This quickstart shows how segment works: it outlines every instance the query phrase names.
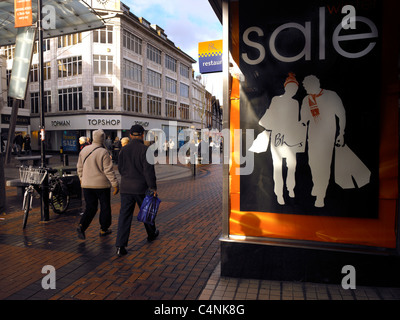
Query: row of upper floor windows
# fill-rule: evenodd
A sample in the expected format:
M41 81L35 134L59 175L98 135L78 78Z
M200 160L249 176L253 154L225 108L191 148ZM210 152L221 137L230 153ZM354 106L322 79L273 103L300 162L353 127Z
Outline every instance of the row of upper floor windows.
M123 47L134 52L139 55L142 55L142 39L130 32L123 30ZM93 42L96 43L113 44L113 26L109 25L102 29L93 30ZM62 48L71 46L82 43L82 33L68 34L70 35L59 36L57 39L57 44L58 48ZM146 55L147 59L157 64L162 65L162 51L151 44L147 44L146 49ZM174 72L177 72L178 61L173 57L165 53L164 64L165 68ZM190 79L190 67L180 62L179 67L179 72L181 76ZM15 45L4 46L4 53L7 59L13 59L15 51ZM44 40L43 49L44 52L50 50L50 39ZM34 47L34 54L38 52L37 48L38 44L37 41Z
M83 110L83 102L82 87L73 87L73 88L58 89L58 112L69 111L76 111ZM94 110L114 110L114 87L93 86L93 106ZM144 109L143 102L142 93L127 89L123 89L122 106L124 111L139 113L143 113ZM164 116L173 118L190 119L190 108L188 104L181 103L179 104L175 101L165 99ZM162 116L162 98L150 95L147 95L147 114L155 116ZM30 107L33 114L39 113L39 92L32 92L30 95ZM51 91L45 91L43 100L45 112L52 112L51 105L52 107Z
M124 30L123 33L123 47L139 55L142 55L142 39L132 33L128 31ZM147 59L157 64L162 65L162 51L151 44L147 44L146 49L146 55ZM164 64L165 68L177 73L177 68L178 62L175 58L165 53ZM186 78L190 78L190 67L180 62L179 69L180 75Z
M76 76L82 74L82 56L76 56L57 60L58 78L62 78ZM113 56L93 55L93 74L104 75L113 75ZM143 77L142 70L142 66L125 59L124 58L123 69L123 77L138 82L142 82ZM157 89L162 89L162 74L147 68L147 85L148 85ZM178 81L166 76L165 79L165 88L167 92L177 94L178 86ZM37 82L39 79L39 75L38 64L31 65L30 78L30 82ZM182 97L189 98L189 85L179 82L179 92ZM51 66L50 62L44 62L44 80L51 80ZM8 86L11 75L11 70L7 70L7 84Z

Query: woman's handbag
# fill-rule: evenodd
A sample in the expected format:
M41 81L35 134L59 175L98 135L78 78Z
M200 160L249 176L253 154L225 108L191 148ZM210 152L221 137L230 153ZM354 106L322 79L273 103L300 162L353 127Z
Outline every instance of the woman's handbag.
M149 190L148 190L144 199L137 217L137 220L148 224L154 224L155 220L161 200L158 198L157 194Z

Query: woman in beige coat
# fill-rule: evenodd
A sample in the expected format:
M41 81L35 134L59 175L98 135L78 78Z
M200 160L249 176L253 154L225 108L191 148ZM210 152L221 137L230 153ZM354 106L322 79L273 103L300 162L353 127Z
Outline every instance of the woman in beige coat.
M113 194L116 195L119 190L119 185L113 167L112 161L110 155L104 146L105 134L103 130L97 130L93 132L93 143L81 150L77 164L77 171L82 187L86 205L85 210L81 218L80 223L77 229L78 237L85 240L85 231L88 227L96 214L98 207L100 201L100 211L99 220L101 229L100 236L106 235L111 233L110 227L111 223L111 187L115 188Z

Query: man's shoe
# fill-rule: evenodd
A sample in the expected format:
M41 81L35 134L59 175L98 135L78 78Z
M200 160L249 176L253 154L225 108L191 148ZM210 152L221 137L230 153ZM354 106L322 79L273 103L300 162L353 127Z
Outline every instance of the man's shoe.
M112 230L110 229L106 229L108 230L103 231L105 230L100 230L100 236L104 236L108 235L112 233Z
M154 234L155 235L149 236L148 237L147 239L149 243L150 242L154 240L158 237L159 233L159 230L157 229Z
M78 225L80 226L76 229L77 233L79 239L85 240L85 232L83 230L81 225Z
M117 251L116 254L120 257L121 257L127 254L127 251L124 246L120 246L122 247L117 247Z

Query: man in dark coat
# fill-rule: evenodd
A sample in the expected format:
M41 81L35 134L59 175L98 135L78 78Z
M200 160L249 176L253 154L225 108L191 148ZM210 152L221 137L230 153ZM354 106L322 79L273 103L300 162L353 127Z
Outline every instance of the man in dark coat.
M117 251L117 255L120 256L127 254L126 247L128 242L133 214L136 202L140 208L142 204L147 190L150 190L156 194L157 188L154 165L147 160L146 155L148 147L144 145L144 128L140 125L132 125L130 132L131 142L120 150L118 164L118 169L121 175L121 182L120 186L121 198L121 206L118 224L118 230L116 242ZM158 236L159 232L156 228L155 224L150 224L144 223L145 228L148 236L148 241L152 241Z
M31 143L31 139L29 134L28 134L24 137L23 141L24 147L24 151L25 151L27 155L31 155L32 154Z

